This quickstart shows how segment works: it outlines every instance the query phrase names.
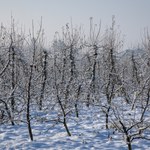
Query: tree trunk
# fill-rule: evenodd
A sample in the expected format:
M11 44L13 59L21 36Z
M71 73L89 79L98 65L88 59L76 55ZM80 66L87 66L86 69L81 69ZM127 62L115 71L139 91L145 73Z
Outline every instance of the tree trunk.
M106 129L109 129L108 125L109 121L109 115L110 107L108 107L106 114Z
M44 98L44 93L46 84L47 76L47 69L46 71L47 67L47 53L48 52L44 51L44 59L43 70L42 75L43 73L42 77L43 75L43 80L41 90L41 92L39 104L39 109L42 110L42 106L43 104L42 103L44 102L42 102Z
M79 118L78 107L78 105L76 101L75 106L76 117Z
M67 125L65 116L64 115L64 119L63 123L69 137L70 135L71 137L71 134Z
M127 137L127 140L128 150L132 150L132 147L130 137Z
M30 68L30 74L28 83L27 92L27 111L26 115L28 127L28 130L31 141L33 141L33 137L31 125L30 118L30 107L31 93L30 94L31 90L31 83L32 77L33 65L31 65Z
M79 117L78 104L78 99L80 94L81 88L81 83L78 87L77 92L77 96L75 104L75 110L77 119Z

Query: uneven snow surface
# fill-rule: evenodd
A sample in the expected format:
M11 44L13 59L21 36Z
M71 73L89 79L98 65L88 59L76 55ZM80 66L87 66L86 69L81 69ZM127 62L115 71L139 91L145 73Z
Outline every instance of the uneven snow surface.
M20 123L14 126L8 125L0 125L0 150L35 150L39 149L44 150L97 150L127 150L127 146L121 134L116 131L114 134L113 130L106 131L104 124L104 116L100 113L100 109L93 106L89 107L84 107L80 113L79 118L73 117L69 117L68 124L70 131L72 135L70 138L67 134L63 126L63 124L59 123L57 124L50 119L54 118L57 114L48 112L45 119L45 114L38 112L34 112L33 116L36 119L32 119L32 126L34 138L34 141L30 141L28 135L27 125L24 123ZM134 150L150 150L150 141L142 140L140 139L133 142L132 146ZM41 117L43 114L43 121L41 120L37 121L39 116Z

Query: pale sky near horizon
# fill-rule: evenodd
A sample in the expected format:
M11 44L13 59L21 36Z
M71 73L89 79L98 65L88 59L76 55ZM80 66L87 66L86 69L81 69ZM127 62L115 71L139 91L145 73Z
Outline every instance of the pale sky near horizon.
M10 25L11 12L17 24L25 26L27 31L31 26L32 18L37 25L40 21L41 15L43 19L43 26L47 35L50 35L51 39L56 31L61 31L61 27L65 25L66 23L70 22L72 17L73 24L78 26L82 25L86 28L89 27L89 18L92 17L94 18L94 22L98 24L101 19L103 30L107 26L111 26L111 21L112 15L115 15L116 23L119 27L123 36L125 36L125 48L129 48L132 46L137 46L137 43L140 42L143 31L144 33L144 28L150 28L150 0L0 0L0 22L3 22L4 25Z

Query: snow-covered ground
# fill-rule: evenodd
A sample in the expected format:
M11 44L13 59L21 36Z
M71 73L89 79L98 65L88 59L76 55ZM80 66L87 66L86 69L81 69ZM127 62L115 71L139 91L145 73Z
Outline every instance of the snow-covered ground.
M0 125L0 150L34 150L38 149L45 150L49 149L50 150L107 150L126 150L127 146L124 140L122 135L116 131L111 130L107 131L105 128L104 121L105 120L104 115L99 107L93 106L89 107L83 107L78 118L71 116L69 117L68 124L70 131L72 135L71 137L67 136L66 132L62 124L53 122L51 119L56 117L56 113L52 113L50 112L46 114L38 112L34 112L32 122L32 126L34 138L34 141L30 141L28 134L27 126L24 122L14 126L8 125ZM140 139L133 141L132 146L134 150L150 150L150 141ZM43 117L43 120L38 119Z

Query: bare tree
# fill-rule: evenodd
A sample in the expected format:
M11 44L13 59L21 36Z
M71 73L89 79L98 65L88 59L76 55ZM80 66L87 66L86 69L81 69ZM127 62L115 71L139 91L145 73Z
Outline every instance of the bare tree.
M30 106L32 98L31 95L33 81L34 73L36 58L37 43L40 37L42 28L42 22L41 22L39 30L37 35L35 38L34 29L34 25L32 21L32 29L31 44L32 49L33 47L32 52L32 58L30 66L28 78L27 85L27 99L26 106L27 104L26 109L26 120L27 120L29 135L32 142L33 140L33 136L31 124L31 115L30 110L31 112Z
M121 105L117 103L113 103L111 109L113 110L113 114L110 119L113 127L114 128L124 135L125 137L126 144L128 145L128 150L132 150L132 141L138 139L143 139L150 140L147 134L143 134L147 131L146 130L150 128L150 123L147 115L145 114L149 114L149 110L150 104L149 105L150 99L150 88L144 90L144 91L146 90L147 92L145 96L143 98L143 103L141 108L141 103L137 102L136 103L137 108L131 111L129 111L127 107L130 107L130 105L127 106L123 101L119 101L123 103ZM147 87L147 82L145 86Z
M103 54L103 76L103 82L102 89L103 93L106 97L107 101L107 105L105 106L104 107L103 111L105 112L106 116L106 129L108 129L109 117L109 112L111 108L112 99L115 97L116 88L118 87L118 77L116 65L116 61L117 61L116 57L116 53L118 49L119 49L121 45L120 45L121 43L118 38L118 34L115 29L115 21L113 16L112 18L112 27L106 31L104 39L103 49L102 52L103 50L102 56Z

